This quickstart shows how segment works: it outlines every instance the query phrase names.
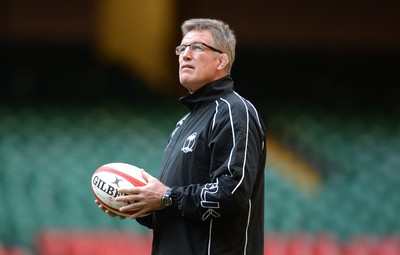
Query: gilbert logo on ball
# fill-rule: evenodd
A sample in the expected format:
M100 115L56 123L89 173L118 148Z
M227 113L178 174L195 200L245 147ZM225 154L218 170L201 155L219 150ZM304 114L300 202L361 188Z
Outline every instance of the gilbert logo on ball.
M119 211L120 207L127 205L127 202L120 202L114 201L117 197L124 194L119 193L117 189L124 188L130 188L135 187L142 186L146 185L146 181L141 175L141 169L135 166L129 164L123 163L110 163L99 167L92 176L91 183L92 190L97 200L105 207L110 211L118 215L128 217L136 211L131 211L123 213Z

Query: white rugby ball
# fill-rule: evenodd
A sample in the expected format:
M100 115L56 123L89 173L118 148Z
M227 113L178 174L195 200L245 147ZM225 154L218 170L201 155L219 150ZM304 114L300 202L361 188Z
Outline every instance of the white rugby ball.
M141 170L143 169L137 167L130 164L122 163L111 163L100 166L93 174L91 181L91 185L94 195L99 202L110 211L118 215L128 217L137 211L120 212L119 208L130 203L125 202L118 202L114 200L119 196L124 194L118 193L118 189L123 188L129 188L143 186L147 183L145 179L141 176Z

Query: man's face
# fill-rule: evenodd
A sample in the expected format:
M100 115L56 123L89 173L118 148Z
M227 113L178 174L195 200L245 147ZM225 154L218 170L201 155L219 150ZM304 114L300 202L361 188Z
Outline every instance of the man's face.
M196 91L208 83L220 78L221 78L221 71L217 68L220 62L219 56L220 54L205 47L205 50L201 52L193 52L187 47L183 53L179 57L179 75L180 83L192 93ZM215 47L210 31L205 30L203 31L189 31L183 38L181 44L187 45L196 42L201 42L211 46Z

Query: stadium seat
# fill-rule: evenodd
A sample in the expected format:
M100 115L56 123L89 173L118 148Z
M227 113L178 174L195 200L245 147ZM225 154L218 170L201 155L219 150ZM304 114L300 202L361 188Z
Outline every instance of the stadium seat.
M28 250L24 248L15 246L11 247L7 250L7 255L32 255L32 253Z
M371 255L400 255L400 242L398 237L391 235L387 236L386 236L381 239L375 244L371 253Z
M350 240L345 244L343 246L343 255L370 255L374 241L372 238L364 236L360 236L354 238Z
M87 255L91 254L102 255L136 255L151 254L151 238L146 235L133 235L132 233L124 231L119 232L106 230L102 231L81 231L75 230L69 231L51 230L47 230L41 232L38 238L37 246L41 255Z
M287 244L286 255L308 255L313 254L313 241L311 237L305 234L297 234L292 236L288 239Z
M3 244L0 242L0 255L7 255L7 251Z
M315 237L314 238L314 242L313 255L341 255L341 247L340 243L336 240L336 238L329 234L320 234Z
M286 242L285 238L279 235L275 234L269 234L265 237L264 250L264 254L273 255L286 255Z
M0 241L0 255L32 255L32 253L28 250L22 247L17 246L5 247Z
M65 255L69 254L69 243L68 245L69 240L65 237L65 233L64 233L60 231L51 230L47 230L45 231L41 231L38 235L36 245L38 250L41 255Z

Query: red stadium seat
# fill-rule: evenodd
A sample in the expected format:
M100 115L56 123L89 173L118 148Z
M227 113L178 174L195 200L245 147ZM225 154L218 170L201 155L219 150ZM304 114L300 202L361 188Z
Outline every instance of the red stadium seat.
M287 250L286 255L309 255L313 254L313 243L312 238L304 234L299 234L289 238L287 245Z
M21 247L12 246L14 247L10 247L7 252L7 255L30 255L33 254L29 251Z
M96 236L83 233L74 233L76 234L71 234L71 236L67 237L69 244L70 250L70 254L73 255L98 254L100 254L97 252L97 248L100 244L96 242Z
M101 255L136 255L151 254L151 238L147 236L138 236L127 232L97 231L66 231L62 232L58 231L44 231L39 235L38 242L38 246L39 254L44 255L86 255L90 254Z
M3 244L0 242L0 255L7 255L7 252Z
M147 236L138 235L134 235L130 233L120 232L121 233L111 232L105 232L97 236L96 247L96 255L128 255L151 254L151 238Z
M6 248L1 242L0 244L0 255L31 255L32 253L26 249L22 247L14 246L8 247Z
M374 239L367 237L360 236L362 237L357 237L351 240L343 246L343 255L371 255L371 251L374 244Z
M276 235L271 234L271 235L266 236L264 246L264 254L269 255L286 255L286 244L285 240L282 236Z
M47 230L42 232L41 232L38 237L37 242L39 254L44 255L66 255L70 254L69 240L64 232L51 230Z
M373 251L371 255L400 255L400 243L399 239L393 236L389 236L383 238L377 242L375 246L373 247Z
M332 236L328 234L322 234L318 236L317 236L314 241L314 251L313 255L341 255L341 247L337 240Z

